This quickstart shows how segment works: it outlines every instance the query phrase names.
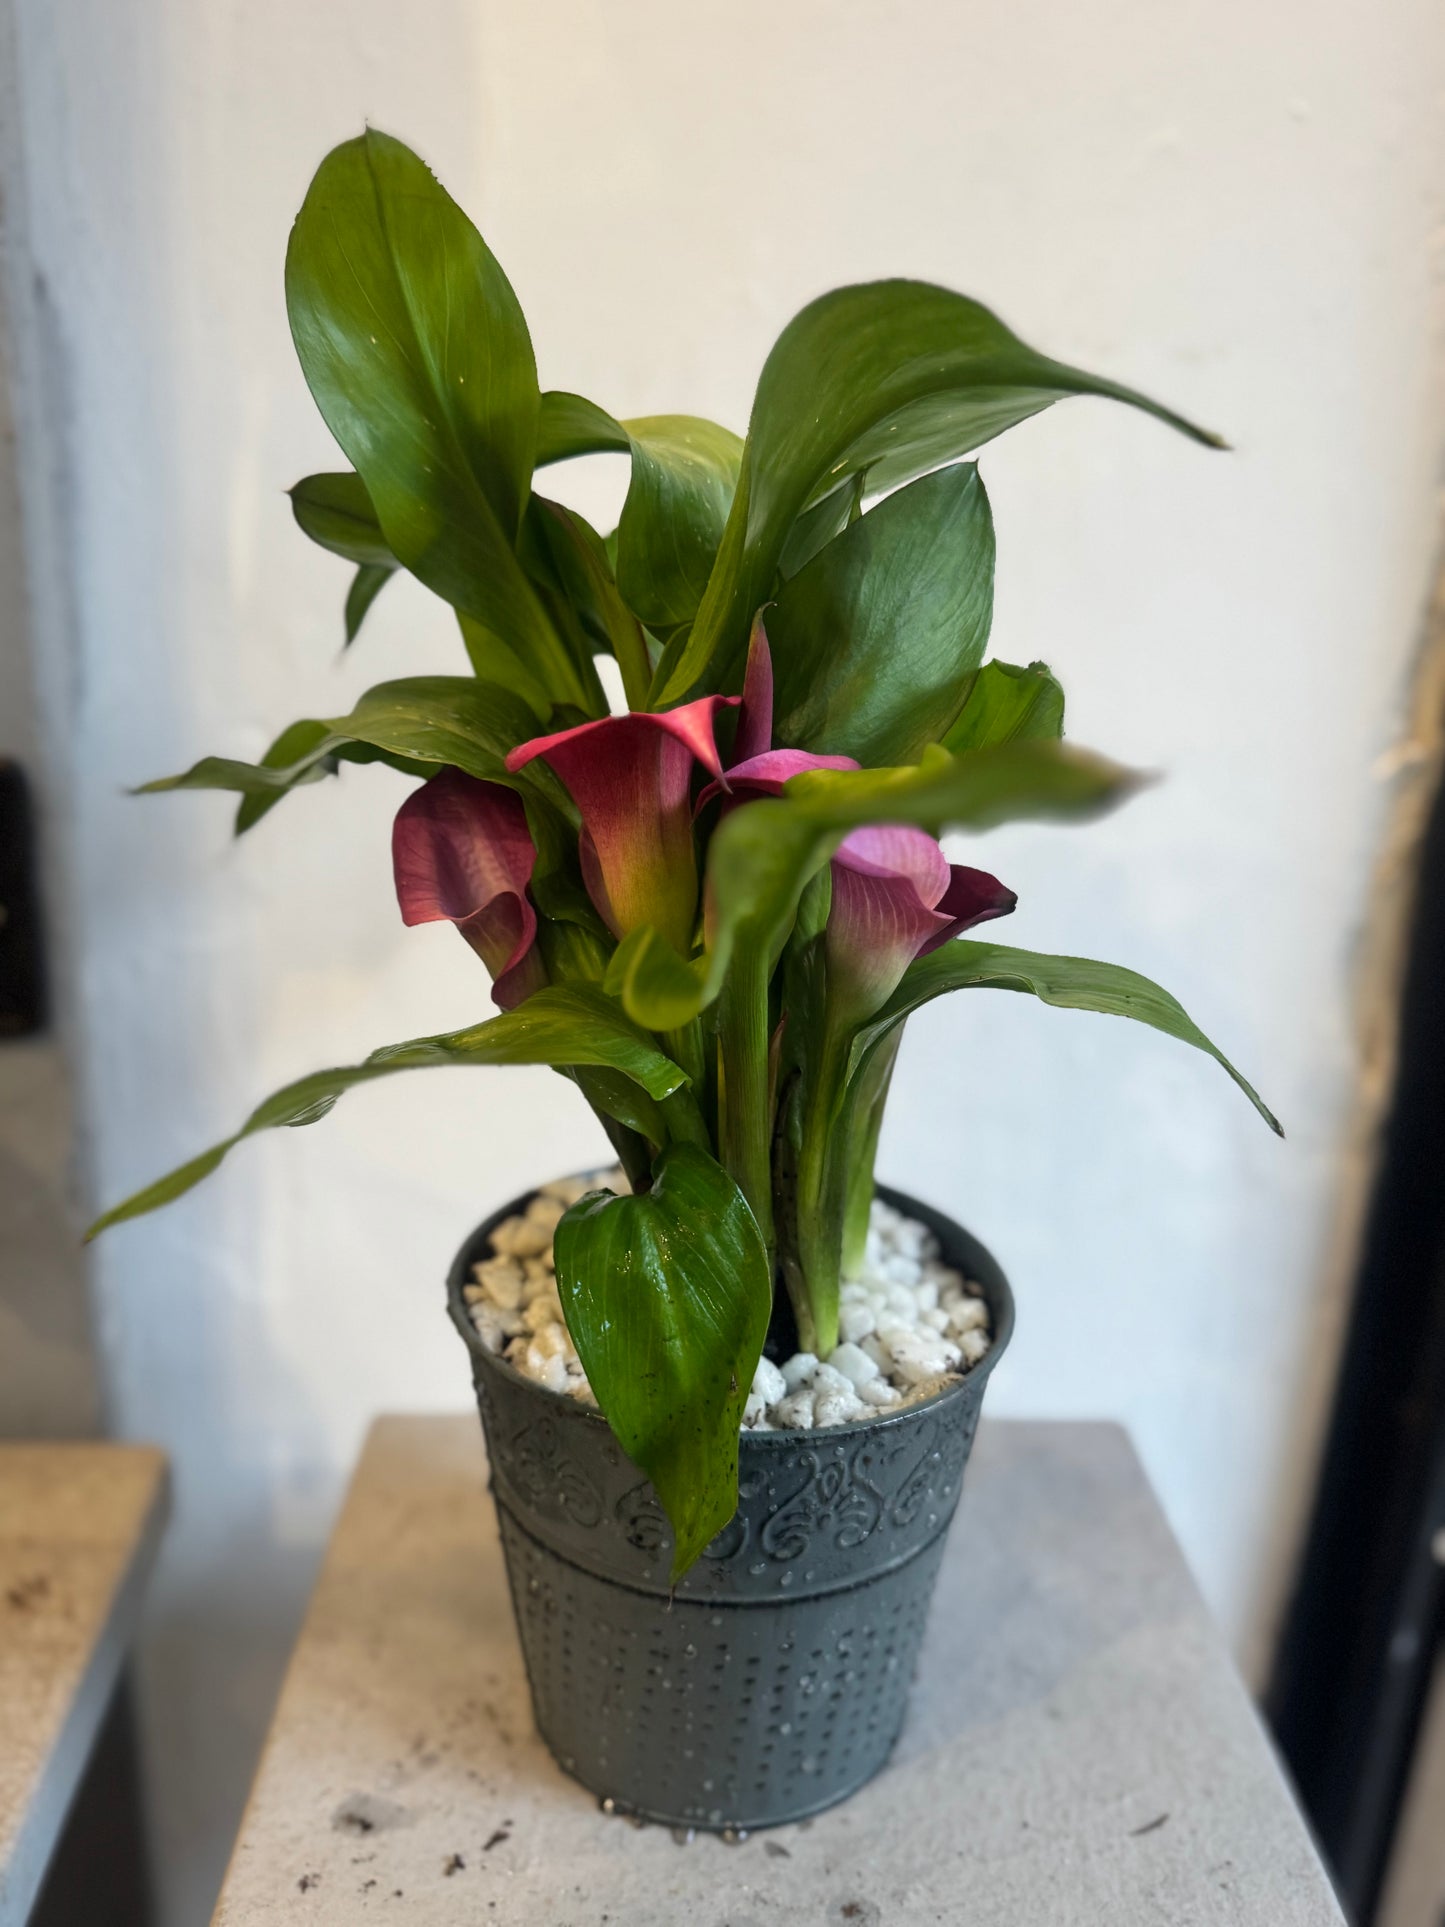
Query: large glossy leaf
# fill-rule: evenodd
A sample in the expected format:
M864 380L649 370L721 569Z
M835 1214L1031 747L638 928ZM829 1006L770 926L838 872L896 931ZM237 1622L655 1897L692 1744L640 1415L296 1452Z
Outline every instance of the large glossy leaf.
M741 477L716 567L691 633L663 656L653 694L659 705L681 700L706 679L710 687L726 687L737 674L755 610L773 594L781 556L797 516L850 475L866 472L870 490L882 490L966 454L1065 395L1096 394L1127 402L1209 444L1216 438L1136 392L1032 351L981 304L930 283L892 280L838 289L809 304L786 328L765 362L754 401Z
M531 342L514 291L472 224L408 147L374 130L329 153L312 182L292 232L286 263L287 310L303 372L325 420L365 485L387 545L396 558L450 603L518 650L559 700L584 702L573 667L513 552L536 451L539 400Z
M677 415L618 420L578 395L556 391L543 395L537 466L598 452L628 452L633 470L616 537L616 586L633 614L654 631L667 632L692 620L704 592L731 507L743 451L741 438L705 418Z
M605 1416L626 1453L650 1478L674 1530L672 1576L679 1579L737 1510L738 1427L767 1330L772 1300L772 1278L763 1239L740 1191L716 1160L698 1147L674 1144L657 1160L651 1189L641 1196L590 1195L568 1210L554 1234L556 1274L569 1330Z
M447 1066L546 1064L562 1067L601 1066L627 1074L651 1099L662 1099L685 1084L684 1074L600 992L580 988L546 988L515 1009L468 1029L384 1047L358 1065L315 1072L277 1091L254 1110L238 1132L101 1215L86 1233L88 1240L113 1224L151 1212L183 1194L215 1170L235 1144L263 1130L312 1124L327 1114L342 1094L359 1085L406 1070Z
M954 754L1012 741L1057 739L1063 735L1065 705L1063 689L1042 661L1019 667L995 661L984 664L969 682L962 707L942 740L942 747Z
M1119 966L1081 958L1034 953L1002 945L958 939L945 945L911 965L891 1000L859 1034L852 1049L852 1073L856 1079L898 1024L924 1003L941 994L961 988L995 987L1028 993L1054 1006L1131 1018L1189 1044L1216 1059L1273 1130L1283 1136L1281 1126L1255 1090L1193 1022L1176 999L1148 978Z
M618 525L617 587L628 605L649 628L664 631L692 620L705 590L732 503L744 445L731 431L703 419L687 416L659 416L624 422L632 447L632 479Z
M734 810L719 825L709 845L707 873L707 953L697 961L684 961L650 926L629 935L608 965L607 986L639 1022L658 1030L680 1027L719 994L735 949L773 960L787 935L802 891L850 829L873 823L908 823L942 834L948 828L984 830L1015 819L1083 820L1123 802L1142 779L1104 758L1060 743L1019 742L953 758L934 748L913 768L845 772L817 771L792 778L781 797L751 802Z
M471 775L520 787L505 767L506 752L535 732L532 710L513 692L463 677L419 677L387 682L365 693L350 714L341 718L299 721L284 731L259 765L208 756L180 774L142 785L138 794L187 789L227 790L269 806L295 787L333 772L338 762L384 759L407 769L451 765ZM563 794L547 773L538 780L531 770L525 773L560 802ZM266 811L263 806L237 822L238 831L248 828Z
M775 740L780 744L853 757L865 766L909 764L955 720L969 678L983 659L991 622L995 544L988 499L974 464L939 470L900 490L844 529L782 588L766 618L775 677Z

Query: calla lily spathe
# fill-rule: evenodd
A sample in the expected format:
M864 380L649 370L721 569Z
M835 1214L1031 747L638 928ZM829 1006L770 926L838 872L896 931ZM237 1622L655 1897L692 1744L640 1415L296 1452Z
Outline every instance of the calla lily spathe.
M404 924L411 926L438 920L451 921L483 960L493 977L493 1000L503 1011L512 1009L546 983L546 973L536 947L537 918L527 891L537 857L521 802L512 790L447 767L409 796L399 810L393 826L392 849L395 886Z
M924 831L899 824L854 830L835 853L831 865L832 898L824 939L831 1018L846 1025L864 1022L888 1000L910 963L976 924L1011 913L1017 895L988 873L950 863L938 842Z
M697 908L698 882L692 823L691 782L695 763L719 780L724 772L714 733L718 711L739 706L739 697L709 696L668 711L630 713L596 720L519 745L507 757L508 770L519 770L541 756L566 786L582 820L579 853L587 889L606 924L619 939L649 923L684 956L690 951Z

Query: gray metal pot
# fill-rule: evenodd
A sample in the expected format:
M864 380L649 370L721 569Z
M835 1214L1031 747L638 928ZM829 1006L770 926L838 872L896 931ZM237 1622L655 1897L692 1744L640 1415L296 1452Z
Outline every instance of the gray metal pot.
M449 1274L449 1311L469 1350L488 1449L493 1493L538 1729L562 1768L617 1810L676 1826L737 1831L798 1820L846 1797L883 1766L901 1726L928 1608L990 1369L1011 1336L1014 1309L1007 1280L985 1248L947 1217L884 1187L883 1199L933 1230L948 1261L984 1287L995 1338L987 1357L955 1385L925 1402L869 1421L807 1432L741 1435L739 1511L669 1598L670 1530L653 1491L598 1414L525 1378L480 1343L461 1292L499 1221L526 1208L526 1196L498 1210L465 1242Z

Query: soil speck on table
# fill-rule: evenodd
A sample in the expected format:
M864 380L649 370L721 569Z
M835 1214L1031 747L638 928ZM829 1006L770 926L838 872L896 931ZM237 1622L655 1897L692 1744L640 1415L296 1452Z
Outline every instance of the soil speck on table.
M297 1882L298 1890L304 1894L319 1886L321 1879L320 1874L308 1873L300 1877Z
M484 1843L483 1851L489 1852L499 1845L504 1844L511 1838L510 1828L512 1823L508 1820L495 1830Z
M37 1574L22 1579L8 1589L5 1596L8 1605L15 1611L27 1612L47 1598L50 1592L50 1582L47 1575Z
M1157 1831L1165 1825L1170 1816L1167 1810L1143 1825L1131 1830L1130 1837L1139 1838Z
M860 1927L880 1927L882 1919L881 1911L875 1903L865 1900L853 1900L842 1903L839 1911L841 1920L858 1923Z
M359 1792L350 1795L339 1804L332 1816L331 1825L334 1830L359 1836L410 1824L412 1816L407 1808L369 1793Z
M453 1853L444 1861L443 1872L446 1877L451 1877L464 1870L466 1865L464 1857L459 1853Z
M778 1858L790 1858L791 1854L786 1847L772 1840L764 1842L765 1852L769 1857Z

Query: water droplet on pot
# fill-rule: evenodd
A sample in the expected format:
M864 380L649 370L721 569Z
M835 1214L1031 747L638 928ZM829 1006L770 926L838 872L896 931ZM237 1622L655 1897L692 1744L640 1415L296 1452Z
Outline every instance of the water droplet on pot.
M720 1627L723 1623L721 1615L715 1614L711 1616L710 1623L713 1627Z
M614 1799L609 1796L604 1796L599 1803L601 1810L606 1814L610 1815L616 1813L616 1804Z
M689 1659L697 1657L698 1650L694 1643L688 1642L683 1649L684 1656Z
M729 1827L724 1829L721 1836L723 1843L732 1846L740 1845L748 1839L748 1830Z
M778 1729L780 1736L786 1736L790 1734L792 1730L791 1722L780 1722Z
M814 1756L809 1755L804 1757L800 1763L801 1769L804 1773L815 1773L818 1769L818 1762Z
M750 1574L757 1576L762 1575L767 1570L765 1562L759 1561L750 1565L749 1570Z
M786 1571L780 1576L779 1585L784 1588L791 1586L793 1575L791 1571Z
M671 1837L678 1845L689 1845L695 1840L695 1829L691 1827L674 1826L671 1830Z

